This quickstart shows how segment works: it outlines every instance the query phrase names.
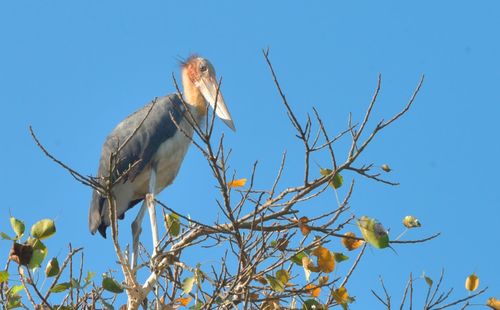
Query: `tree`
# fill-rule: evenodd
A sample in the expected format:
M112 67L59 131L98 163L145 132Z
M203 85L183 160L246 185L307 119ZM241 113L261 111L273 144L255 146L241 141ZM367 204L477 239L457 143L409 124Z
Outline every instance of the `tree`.
M369 246L380 249L411 245L428 241L437 237L439 233L417 240L390 239L382 224L373 218L356 213L349 203L356 182L345 185L343 175L348 173L392 186L398 184L387 178L390 166L375 167L372 163L362 163L359 156L368 148L375 137L409 111L419 92L424 80L423 75L409 99L400 111L387 120L381 120L369 131L372 112L376 105L381 85L380 75L373 95L362 120L356 121L349 116L346 128L333 135L327 131L324 121L316 109L301 122L285 96L266 50L263 54L295 134L303 147L303 178L294 184L281 184L281 177L285 169L296 169L287 165L287 156L284 152L271 188L261 189L255 180L259 168L255 161L252 174L246 178L235 178L236 173L229 171L230 154L225 145L223 136L217 138L213 136L214 117L207 116L206 126L192 122L195 136L192 142L196 149L204 155L216 181L219 191L218 210L220 215L214 224L201 223L159 201L147 201L159 204L164 210L165 230L154 256L142 248L142 261L137 270L131 269L127 253L118 240L118 228L112 189L129 171L116 172L116 164L120 159L119 148L110 157L110 175L100 180L79 173L49 153L30 127L33 138L44 154L68 171L77 181L98 191L109 200L112 239L122 276L107 273L100 284L93 282L91 272L84 278L82 253L77 277L73 270L73 260L76 253L81 253L81 248L75 249L70 246L68 255L60 268L57 260L50 260L45 270L45 278L55 277L44 295L40 290L36 268L44 259L41 235L33 235L24 243L19 242L24 232L18 219L12 219L16 237L4 236L14 242L2 280L1 299L6 307L31 305L43 308L94 308L98 303L111 308L116 300L111 294L127 293L127 308L136 309L142 305L149 309L174 309L185 306L195 309L231 309L235 308L280 309L284 308L323 309L339 306L345 309L355 301L348 289L349 281ZM430 278L425 278L429 288L425 299L426 309L440 309L460 304L466 307L470 299L484 293L486 289L460 299L450 301L450 292L441 293L442 275L435 286ZM189 266L182 254L192 247L202 252L214 247L223 248L220 264ZM327 191L334 190L337 196L337 208L327 213L316 214L306 207ZM401 308L413 300L413 278L411 273L401 301ZM22 286L11 286L9 280L13 260L17 265ZM391 298L381 279L384 297L372 290L376 298L387 308L391 309ZM339 263L352 265L347 273L339 278L330 277L332 272ZM351 143L346 155L335 151L336 143L348 139ZM316 167L312 164L318 155L328 156L329 162L325 167ZM334 244L337 250L340 244L356 257L352 259L343 253L331 251ZM418 218L406 217L405 226L412 228L419 226ZM337 189L343 186L349 188L345 197L338 197ZM346 231L346 224L355 223L360 232ZM139 270L147 271L148 276L141 280L137 275ZM65 292L65 298L52 298L55 292ZM28 301L22 301L18 293L25 290ZM53 222L47 224L43 231L56 228ZM181 95L174 76L177 92Z

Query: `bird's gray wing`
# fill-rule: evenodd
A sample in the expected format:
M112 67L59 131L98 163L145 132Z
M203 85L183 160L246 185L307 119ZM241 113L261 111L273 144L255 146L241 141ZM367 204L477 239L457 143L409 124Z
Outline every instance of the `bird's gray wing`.
M121 145L125 144L116 157L117 162L116 169L113 173L112 178L116 180L121 174L128 170L127 174L122 178L122 182L133 181L136 176L151 162L159 146L165 141L175 135L177 128L171 117L179 124L184 116L185 108L177 94L173 94L168 96L157 98L126 118L108 135L103 146L97 176L100 177L107 177L110 173L110 157L112 153L117 151ZM103 207L105 204L105 198L100 196L96 191L94 191L89 214L89 228L93 234L98 229L102 233L100 225L103 213Z
M133 165L135 165L122 181L132 180L148 165L154 156L159 146L165 141L175 135L178 129L172 120L171 115L178 124L181 122L185 110L178 96L174 94L168 96L157 98L155 102L151 102L128 117L117 126L106 139L102 150L98 173L98 176L105 176L109 175L109 159L112 152L116 152L122 144L126 143L117 156L117 163L114 177L115 179ZM155 106L151 109L152 103ZM150 109L152 111L147 115Z

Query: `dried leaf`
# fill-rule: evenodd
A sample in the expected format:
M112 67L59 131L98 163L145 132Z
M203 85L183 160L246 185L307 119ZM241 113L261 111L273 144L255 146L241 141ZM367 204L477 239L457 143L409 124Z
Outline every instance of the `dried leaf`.
M500 310L500 300L499 300L494 297L490 297L487 301L487 306L495 310Z
M305 277L307 282L309 282L311 272L311 268L315 266L314 265L312 261L308 256L304 256L302 259L302 264L304 271Z
M49 219L43 219L34 224L31 228L31 236L37 239L42 240L51 237L56 232L56 228L53 220Z
M308 235L311 231L311 229L307 224L309 221L308 217L304 217L306 216L302 217L301 217L298 222L299 229L300 229L302 234L304 235Z
M28 265L33 255L33 247L30 245L26 245L17 243L13 243L13 245L10 251L9 256L9 260L15 261L16 262L21 265Z
M388 166L390 165L385 164L384 163L381 167L382 170L386 172L389 172L393 170Z
M421 223L420 222L416 217L408 215L409 216L405 216L403 220L403 225L407 228L412 228L421 227Z
M281 308L279 304L279 301L275 299L267 299L267 300L263 302L260 308L263 310L281 310Z
M360 247L364 242L365 241L351 238L345 238L345 237L341 239L343 245L350 251L351 251ZM344 235L348 237L356 237L356 235L352 232L348 232L344 234Z
M323 276L321 276L318 281L319 285L322 286L326 284L327 282L328 284L329 276L327 275Z
M241 187L245 186L247 179L245 178L240 179L234 180L228 183L228 187L230 188Z
M268 284L267 280L262 276L257 276L253 279L264 285Z
M335 259L333 253L327 249L321 246L318 246L312 253L313 255L317 257L317 265L322 272L324 272L329 273L333 271L335 266Z
M387 232L381 223L372 218L366 216L362 216L357 222L358 227L360 230L366 242L370 243L374 247L381 249L389 246L389 237Z
M306 287L307 292L312 296L316 298L319 297L321 290L321 288L313 284L308 284Z
M478 287L479 283L479 279L475 273L473 273L466 278L465 287L467 290L471 291L475 291Z

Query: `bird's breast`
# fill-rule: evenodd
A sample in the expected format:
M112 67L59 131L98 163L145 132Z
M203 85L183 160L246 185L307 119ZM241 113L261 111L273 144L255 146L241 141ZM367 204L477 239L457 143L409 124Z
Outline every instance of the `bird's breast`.
M157 193L161 192L164 188L172 183L176 176L190 144L190 140L183 133L178 130L172 137L161 144L153 160L156 168L156 179L157 177L155 192Z

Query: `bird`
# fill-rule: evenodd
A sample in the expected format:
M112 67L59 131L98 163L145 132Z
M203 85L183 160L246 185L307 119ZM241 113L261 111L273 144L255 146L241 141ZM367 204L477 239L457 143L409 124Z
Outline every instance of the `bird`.
M142 205L131 226L133 246L131 265L136 266L139 237L142 230L141 226L145 211L149 211L153 237L153 254L158 244L158 237L154 204L152 210L148 206L147 200L153 198L173 182L177 175L190 144L193 133L193 123L200 125L204 123L208 111L207 106L211 106L217 116L232 130L236 130L231 116L219 88L214 67L209 60L193 54L180 64L183 92L182 98L176 93L156 98L120 122L106 138L102 148L96 179L103 183L104 178L110 175L110 155L119 151L116 155L116 168L113 172L117 174L127 171L112 189L112 194L116 203L117 218L123 219L127 211L142 201ZM108 199L94 188L89 210L89 229L92 234L99 232L106 239L106 229L110 225Z

